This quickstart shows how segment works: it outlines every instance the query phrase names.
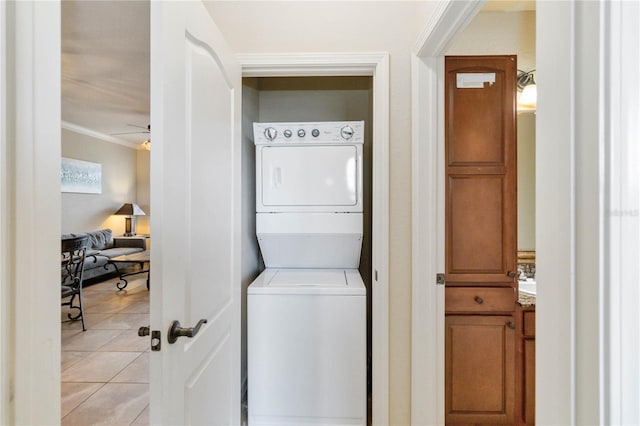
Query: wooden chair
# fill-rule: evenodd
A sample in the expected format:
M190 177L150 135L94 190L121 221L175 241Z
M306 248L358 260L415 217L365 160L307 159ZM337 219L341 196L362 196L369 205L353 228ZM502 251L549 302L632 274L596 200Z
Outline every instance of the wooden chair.
M61 264L62 268L61 285L61 293L62 299L70 299L62 302L62 306L69 306L70 309L77 309L78 313L74 315L69 311L68 316L69 320L81 320L83 331L87 331L84 319L84 313L82 297L83 273L87 246L89 237L85 235L68 239L61 239Z

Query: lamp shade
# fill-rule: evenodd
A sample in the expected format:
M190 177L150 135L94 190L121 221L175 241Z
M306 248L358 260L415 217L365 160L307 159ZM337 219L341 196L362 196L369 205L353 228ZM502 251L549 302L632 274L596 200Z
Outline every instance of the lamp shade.
M535 84L531 84L524 87L524 88L519 98L518 102L518 106L524 109L531 109L535 110L537 105L537 89Z
M131 216L142 215L146 215L145 213L137 204L133 203L126 203L121 206L119 210L114 213L116 215L124 215Z

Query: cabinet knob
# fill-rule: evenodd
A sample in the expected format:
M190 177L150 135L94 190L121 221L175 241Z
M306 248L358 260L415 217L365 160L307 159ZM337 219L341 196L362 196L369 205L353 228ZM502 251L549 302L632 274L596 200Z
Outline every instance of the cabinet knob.
M508 327L513 330L514 329L516 328L515 322L511 321L510 320L507 324Z
M514 271L508 271L507 275L512 278L514 278L516 276L516 272Z
M481 297L477 296L476 295L474 299L477 304L483 304L484 301Z

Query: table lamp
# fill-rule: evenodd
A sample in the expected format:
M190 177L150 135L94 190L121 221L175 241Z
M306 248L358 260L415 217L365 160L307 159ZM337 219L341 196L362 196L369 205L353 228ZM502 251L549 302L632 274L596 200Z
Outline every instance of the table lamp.
M140 215L145 215L145 213L137 204L133 203L126 203L121 206L119 210L114 213L116 215L123 215L127 216L125 219L125 231L124 236L135 236L135 216Z

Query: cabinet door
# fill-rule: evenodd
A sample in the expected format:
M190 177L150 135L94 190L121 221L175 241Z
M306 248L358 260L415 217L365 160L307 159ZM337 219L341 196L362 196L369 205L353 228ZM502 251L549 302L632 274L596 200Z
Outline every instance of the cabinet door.
M445 319L446 336L445 367L445 394L446 424L514 424L515 398L515 329L513 316L498 316L448 315Z
M523 367L522 376L522 397L523 402L522 409L523 410L522 417L525 425L535 425L535 311L523 311L522 363Z
M512 286L515 279L509 274L516 271L517 216L516 171L516 56L466 56L462 57L447 57L445 61L445 113L446 197L445 203L446 227L445 267L447 285L500 286Z

